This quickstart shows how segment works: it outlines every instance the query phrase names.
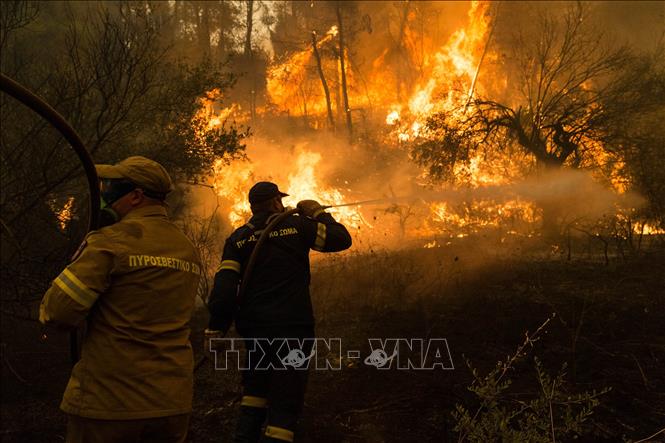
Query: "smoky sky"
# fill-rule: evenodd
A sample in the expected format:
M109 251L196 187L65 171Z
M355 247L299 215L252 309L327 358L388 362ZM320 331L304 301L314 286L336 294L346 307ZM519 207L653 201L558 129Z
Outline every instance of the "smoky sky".
M653 50L659 43L663 43L663 38L665 31L665 1L599 1L597 2L583 2L589 8L590 17L594 24L597 32L602 34L617 44L628 44L636 49ZM576 2L517 2L501 2L497 28L497 33L511 33L517 30L527 28L536 22L536 17L540 14L551 14L555 16L563 13L568 7L575 6Z

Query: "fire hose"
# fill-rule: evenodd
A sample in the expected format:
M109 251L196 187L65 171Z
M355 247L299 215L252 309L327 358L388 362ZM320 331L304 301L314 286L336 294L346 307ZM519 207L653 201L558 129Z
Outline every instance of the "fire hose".
M0 89L34 111L57 129L73 148L83 166L89 189L89 214L87 232L96 229L99 225L100 203L100 194L99 183L94 163L82 140L65 118L49 105L46 101L4 74L0 74ZM73 365L79 360L79 329L70 332L70 356Z
M268 238L270 233L273 229L277 225L286 218L301 211L297 208L293 208L285 211L274 217L262 231L252 252L247 262L242 278L240 288L238 292L237 301L240 302L243 297L258 256L258 252ZM321 207L322 210L339 207L352 206L381 202L387 199L375 199L350 203L346 203L334 205L326 205Z
M274 217L262 231L252 251L245 267L236 300L236 306L240 303L243 298L260 250L269 237L270 232L282 221L286 218L300 211L297 207L285 211ZM369 200L358 202L335 205L330 205L322 206L323 210L331 208L349 206L381 202L386 199L378 199L376 200ZM194 368L195 371L200 368L203 363L208 359L205 354L196 361Z
M260 235L251 253L244 270L239 290L236 299L236 305L239 305L244 296L247 286L258 256L258 252L260 251L262 246L268 238L273 228L286 218L300 211L298 208L292 208L281 213L277 216L273 218L263 230ZM194 371L200 368L207 359L207 355L204 353L197 361L194 367Z
M14 80L0 73L0 89L31 109L55 127L71 145L82 164L86 175L89 189L89 214L87 232L97 229L99 225L100 203L100 197L99 182L94 163L81 138L63 116L54 109L44 100ZM267 239L269 234L274 227L287 217L296 213L300 210L295 208L285 211L273 219L262 232L248 261L238 294L238 302L242 299L257 258L257 254ZM79 341L79 331L75 330L70 333L70 355L72 364L76 363L80 358ZM322 206L324 209L382 202L387 199L377 199L343 204ZM205 359L205 357L196 364L197 369Z

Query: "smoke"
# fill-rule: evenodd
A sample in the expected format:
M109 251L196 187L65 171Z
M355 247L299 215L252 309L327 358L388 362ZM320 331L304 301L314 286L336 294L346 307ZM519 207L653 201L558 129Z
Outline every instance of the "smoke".
M247 151L248 160L219 168L217 183L236 177L214 193L204 189L198 192L198 198L209 214L216 204L223 222L224 236L251 217L246 204L248 190L256 181L270 180L291 195L284 200L286 205L293 206L301 199L317 199L322 205L343 206L328 210L352 231L357 250L411 246L420 247L443 235L452 238L497 229L525 235L539 231L543 221L543 210L555 215L560 226L571 223L592 225L602 218L641 206L644 199L632 193L619 194L586 171L565 169L541 172L508 184L477 186L432 185L422 178L421 171L404 152L383 146L369 147L348 144L345 140L330 134L317 134L309 134L276 137L256 136L249 141ZM357 206L353 202L366 202Z
M300 73L299 81L279 81L271 86L297 101L281 103L285 114L267 114L248 143L247 160L220 167L212 179L216 193L205 192L198 197L209 210L218 209L226 233L249 218L247 192L253 183L262 180L273 181L290 194L285 203L293 207L300 199L316 199L325 205L338 206L329 211L354 231L357 246L401 247L407 244L431 243L432 237L469 235L490 229L526 234L536 232L546 218L554 218L557 224L594 223L599 219L639 207L643 201L636 195L615 193L608 183L586 171L564 169L537 173L521 179L530 160L514 158L503 152L471 159L474 163L462 173L474 179L465 186L432 185L399 142L403 136L416 137L428 107L447 99L454 105L452 90L462 90L464 100L472 78L478 92L515 94L507 85L507 53L514 41L509 38L518 29L537 34L534 16L562 12L569 6L560 3L542 4L536 2L474 5L446 2L392 3L357 2L357 13L347 15L349 29L355 29L349 52L352 80L350 88L356 131L365 133L362 143L349 144L341 134L343 121L337 114L338 134L309 129L325 125L324 109L318 77L312 74L298 57L283 65L285 71ZM414 115L403 115L403 122L386 127L385 117L394 104L404 111L408 107ZM593 5L596 20L615 20L617 7L600 3ZM333 57L327 56L328 76L336 95L337 65ZM307 99L301 81L304 77L310 81ZM499 165L501 156L510 157L513 164ZM420 106L412 106L413 98L427 98ZM481 58L488 41L492 44L488 56ZM373 202L355 206L346 204L368 200ZM653 8L639 6L640 14ZM426 93L416 97L415 89ZM481 71L477 85L474 75ZM430 80L436 88L426 86ZM339 115L339 102L334 104ZM308 48L295 54L305 54Z
M540 206L559 207L564 212L568 212L572 218L593 218L616 212L617 208L633 208L641 206L644 202L641 197L633 193L619 194L598 182L589 171L563 169L547 171L532 175L524 180L511 184L483 186L475 188L432 190L426 190L406 198L419 199L429 202L443 201L454 204L479 200L491 200L499 203L517 199L534 202Z

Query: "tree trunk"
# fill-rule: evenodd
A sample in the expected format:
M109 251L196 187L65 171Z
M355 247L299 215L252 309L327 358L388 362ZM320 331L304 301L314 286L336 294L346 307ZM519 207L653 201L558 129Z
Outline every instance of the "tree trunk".
M342 16L339 1L337 4L336 10L338 22L339 50L339 55L341 74L342 95L344 102L344 109L346 116L346 120L349 139L351 139L353 133L351 113L348 97L347 85L345 67L345 52Z
M177 42L180 37L180 21L182 17L182 10L183 6L181 1L176 1L174 5L173 16L172 32L172 36L173 42Z
M334 87L335 99L335 103L336 121L342 121L341 88L341 79L339 65L337 63L335 71L335 82Z
M561 239L563 223L566 218L564 209L561 205L561 198L558 194L553 182L541 198L537 199L534 202L541 211L542 215L542 234L545 239L555 242ZM542 162L538 162L540 171L544 176L544 180L551 180L551 176L562 170L561 164L547 164Z
M328 86L322 67L320 55L318 51L316 39L316 32L312 32L312 45L313 51L317 64L318 71L322 85L325 95L329 128L333 131L335 128L335 124L332 112L330 94Z
M200 5L202 9L199 12L199 7L197 4L196 9L198 22L197 23L197 36L202 58L206 58L210 56L210 15L208 2L203 1Z
M250 89L249 93L250 109L251 120L254 121L256 117L256 70L254 66L253 54L251 44L251 40L253 24L253 12L254 14L253 6L254 0L246 0L247 12L247 22L244 49L244 55L247 61L247 64L250 71Z
M251 39L253 24L253 0L247 0L246 3L247 10L246 23L246 31L244 47L244 53L245 57L251 58L251 50L252 52L251 43Z
M401 18L398 37L396 44L398 48L402 47L403 41L409 10L410 5L408 0L404 4L402 17Z
M299 86L299 90L301 94L303 106L302 105L303 117L303 121L305 125L306 128L309 128L308 112L307 107L307 98L304 90L301 83Z
M498 6L497 8L497 14L492 21L491 27L480 59L477 66L468 94L467 101L464 108L464 112L465 114L472 100L480 70L485 57L489 47L496 26L498 11Z
M223 2L215 2L215 11L218 18L215 28L219 30L219 37L217 47L217 60L224 61L229 52L228 43L231 33L231 29L235 27L235 24L228 5Z

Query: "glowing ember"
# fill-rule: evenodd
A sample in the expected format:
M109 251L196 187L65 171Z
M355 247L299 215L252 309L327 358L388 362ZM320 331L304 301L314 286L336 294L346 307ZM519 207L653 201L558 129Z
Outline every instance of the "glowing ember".
M61 209L54 211L57 219L58 220L58 224L61 230L64 231L71 220L73 216L73 205L75 200L74 197L69 197Z

